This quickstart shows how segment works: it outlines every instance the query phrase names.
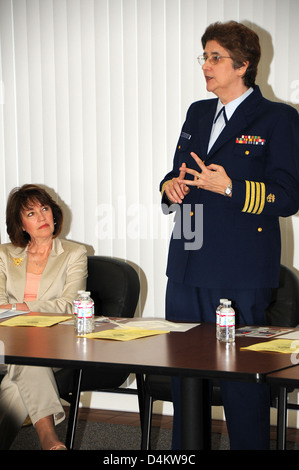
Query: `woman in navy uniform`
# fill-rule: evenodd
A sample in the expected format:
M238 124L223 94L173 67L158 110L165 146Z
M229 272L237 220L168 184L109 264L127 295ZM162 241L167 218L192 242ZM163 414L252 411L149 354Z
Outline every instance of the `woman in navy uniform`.
M255 32L240 23L232 22L209 25L202 38L204 54L198 59L202 66L207 89L218 97L193 103L189 108L176 149L172 169L160 183L164 213L176 212L174 230L170 243L167 269L166 318L172 320L198 322L215 322L215 311L221 297L232 299L238 324L265 325L265 310L269 304L272 289L278 286L281 248L279 218L294 215L299 209L299 119L297 111L286 104L270 102L264 98L255 82L260 55L259 39ZM269 449L270 403L268 386L263 385L221 381L222 395L230 439L231 449ZM174 420L173 448L180 449L179 425L179 391L174 383L173 394L175 412Z

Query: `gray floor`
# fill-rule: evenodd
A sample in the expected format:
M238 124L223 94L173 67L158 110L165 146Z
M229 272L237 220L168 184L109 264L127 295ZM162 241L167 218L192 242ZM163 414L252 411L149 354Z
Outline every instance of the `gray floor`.
M79 450L139 450L141 438L140 429L138 426L79 421L77 425L75 444L75 449ZM39 442L35 431L32 426L28 426L21 429L11 449L12 450L40 450ZM152 430L152 450L171 450L171 430L167 429L154 428ZM212 450L229 450L229 444L227 434L221 434L213 433L212 440ZM66 420L57 427L57 431L61 440L64 441L66 432ZM287 443L287 450L299 450L299 445L294 443ZM275 441L271 441L271 449L275 451L276 445Z
M75 443L75 449L86 450L139 450L141 439L140 428L136 426L117 424L112 424L93 422L79 421L77 425ZM39 450L40 448L36 432L32 426L29 426L21 429L11 449L12 450ZM167 429L163 429L153 428L152 437L152 445L153 449L166 450L171 448L171 431ZM66 421L57 426L57 432L61 440L64 441L66 432Z

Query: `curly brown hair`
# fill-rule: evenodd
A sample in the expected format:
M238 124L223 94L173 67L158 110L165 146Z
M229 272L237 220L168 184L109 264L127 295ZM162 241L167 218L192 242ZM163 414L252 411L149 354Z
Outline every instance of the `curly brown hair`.
M62 229L63 219L63 213L61 208L43 188L37 185L31 184L26 184L19 188L15 188L10 192L7 203L6 212L6 218L7 232L12 244L19 247L26 247L30 240L30 236L23 228L21 216L21 212L29 207L33 203L39 203L43 206L47 206L51 207L55 224L54 227L53 238L57 237L60 233Z
M246 61L250 62L243 78L245 86L250 87L254 86L257 73L257 69L261 54L260 44L258 35L252 30L246 26L235 21L230 21L225 23L216 22L207 27L207 28L201 39L203 48L205 48L207 42L211 40L215 40L228 51L233 61L234 68L240 68Z

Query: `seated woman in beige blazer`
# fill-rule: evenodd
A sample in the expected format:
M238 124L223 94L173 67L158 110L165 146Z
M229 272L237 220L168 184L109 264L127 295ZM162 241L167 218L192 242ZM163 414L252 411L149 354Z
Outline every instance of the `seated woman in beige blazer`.
M62 228L63 214L59 206L44 189L35 185L25 185L12 191L7 202L6 218L7 230L11 243L0 245L0 308L54 313L72 313L72 302L79 290L85 289L87 274L87 254L84 246L58 238ZM54 426L63 420L65 416L59 397L52 368L11 365L0 365L0 370L7 372L0 385L0 450L9 448L28 414L38 434L42 449L66 449L59 441Z

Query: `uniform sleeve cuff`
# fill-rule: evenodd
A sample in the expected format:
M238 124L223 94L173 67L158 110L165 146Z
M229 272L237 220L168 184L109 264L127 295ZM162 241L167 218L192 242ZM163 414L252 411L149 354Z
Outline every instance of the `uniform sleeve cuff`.
M262 182L251 181L247 180L243 181L237 181L233 180L233 192L231 200L232 204L234 208L238 208L241 212L255 214L260 214L263 212L265 204L265 184Z

